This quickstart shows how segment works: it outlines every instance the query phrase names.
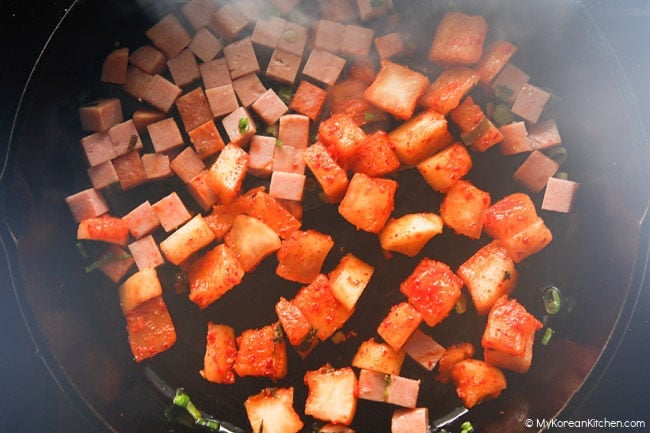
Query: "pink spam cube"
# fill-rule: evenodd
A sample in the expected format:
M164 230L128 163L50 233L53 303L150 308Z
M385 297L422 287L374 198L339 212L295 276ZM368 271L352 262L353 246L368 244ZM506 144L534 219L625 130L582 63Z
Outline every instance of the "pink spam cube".
M278 171L273 171L269 188L269 195L275 198L296 201L302 200L306 176L302 174L294 173L290 173Z
M126 81L126 76L128 67L129 49L126 47L115 49L108 54L103 63L100 81L115 84L124 84Z
M212 120L213 118L213 114L205 93L201 87L198 87L193 90L186 93L177 99L176 104L177 108L186 131L190 131Z
M219 197L208 184L207 179L209 171L205 168L195 175L187 184L188 190L192 196L204 211L208 211L219 202Z
M253 119L244 107L240 107L222 119L222 124L230 140L230 143L237 146L245 146L253 135L257 132L257 128Z
M267 177L271 175L273 166L273 162L276 146L276 138L267 136L255 135L251 139L249 147L249 153L248 172L253 175L260 177Z
M141 158L144 169L146 174L147 180L158 180L170 177L173 173L170 166L169 156L161 153L144 153Z
M513 174L513 179L523 185L532 192L538 192L544 189L548 181L559 169L559 164L540 151L534 150L529 156L519 167Z
M266 89L260 80L257 73L250 73L234 80L232 84L242 106L248 107L266 92Z
M169 232L179 227L191 219L191 215L176 192L172 192L172 193L153 204L152 207L165 232Z
M177 55L167 61L168 68L174 82L177 86L183 87L188 85L200 78L200 74L197 61L194 55L190 49L184 49Z
M170 13L163 18L157 23L145 32L146 36L150 39L153 45L159 49L170 59L180 53L183 49L187 47L191 41L191 37L185 29L178 18L174 15Z
M394 6L392 0L385 0L378 2L375 0L356 0L357 7L358 7L361 20L364 21L381 16L385 16L390 9Z
M366 57L370 52L374 37L374 30L364 27L350 24L345 27L345 30L340 51L342 55L357 57Z
M129 231L134 238L139 239L151 233L159 227L160 227L160 222L149 201L145 201L122 217L122 220L126 222L129 229Z
M579 183L573 181L552 177L548 179L541 207L544 210L565 213L569 213L572 209L574 200L579 188Z
M209 23L210 18L217 10L217 3L213 0L191 0L181 6L181 11L192 28L197 31Z
M89 167L87 171L94 189L101 189L111 185L117 182L118 180L117 174L111 161L107 161L103 163L90 168Z
M277 48L301 56L303 53L308 40L308 33L307 28L299 24L293 22L287 21L282 31L282 34L277 44Z
M251 107L257 114L267 125L271 125L278 121L282 115L284 115L289 109L283 101L273 89L268 89L252 103Z
M301 56L276 48L273 52L269 61L266 71L267 76L278 81L288 84L293 84L299 71L302 60Z
M267 19L258 19L252 32L251 39L254 44L269 48L275 48L279 41L286 22L286 20L280 17L272 16Z
M397 409L393 414L391 421L391 433L427 433L429 430L428 408L415 408L413 409Z
M228 84L231 84L231 80L227 64L225 58L218 58L207 62L199 64L199 69L205 90L208 89Z
M445 348L428 335L417 329L411 334L411 335L403 346L403 350L415 361L425 368L430 371L435 367L445 351Z
M156 110L144 109L139 109L133 112L132 119L139 133L146 132L146 126L157 121L163 120L166 116L166 114Z
M154 107L163 112L168 112L171 108L176 100L182 94L182 89L170 81L158 74L152 77L148 87L141 98L150 104Z
M222 44L210 31L205 28L201 28L193 35L192 41L188 47L191 52L203 62L207 62L215 58L220 53L223 48Z
M148 235L133 242L128 245L128 248L139 270L143 270L149 268L154 268L163 264L164 260L160 251L152 235Z
M142 71L150 75L159 74L165 70L167 58L160 50L150 45L143 45L132 52L128 61Z
M104 198L99 191L93 188L90 188L68 196L65 200L69 207L75 221L79 222L85 219L98 217L108 212L109 208Z
M340 52L346 25L334 21L321 19L315 23L312 39L312 48L316 49L320 49L334 53Z
M193 148L188 146L178 154L175 158L171 160L170 165L172 169L183 182L187 183L202 170L205 169L205 165L194 150Z
M136 149L114 159L113 162L114 168L117 174L120 187L124 190L128 190L144 183L148 180L139 152Z
M128 68L126 81L122 88L126 92L141 102L153 79L153 75L147 73L134 66Z
M131 119L113 126L109 129L108 133L112 143L115 148L117 155L122 155L132 150L142 148L143 144L133 120Z
M347 22L355 20L359 17L359 10L356 4L355 0L329 0L325 2L320 2L320 14L322 18L337 22Z
M513 103L524 85L529 81L530 77L519 68L511 63L507 63L492 83L492 89L498 97L509 103Z
M123 115L121 103L118 98L109 98L99 100L96 104L79 107L79 113L81 122L81 126L84 131L97 132L107 131L111 127L123 121Z
M310 122L308 116L297 114L287 114L279 118L278 138L281 144L291 146L300 149L305 149L309 143L309 134Z
M231 113L237 109L239 105L233 84L230 83L216 87L208 88L205 92L210 108L214 117L220 117Z
M537 123L551 95L550 93L536 86L535 86L528 83L524 84L516 97L511 109L512 113L517 115L533 123Z
M181 146L184 142L179 128L174 118L169 118L165 119L146 126L155 151L158 152L165 152Z
M511 155L526 152L533 150L530 143L526 125L524 121L519 121L504 125L498 128L504 138L499 144L500 152L505 155Z
M532 149L539 150L555 146L561 144L562 140L555 119L549 119L531 126L528 134L528 138Z
M208 24L208 28L227 40L232 40L238 36L247 26L249 22L247 16L240 11L234 3L228 3L219 8L210 18Z
M336 82L344 67L346 62L344 58L338 56L323 50L314 49L311 52L303 69L303 74L320 82L329 86L334 84Z
M282 144L277 146L276 146L273 159L272 171L278 171L291 173L304 174L305 168L305 162L302 156L303 148L299 148L292 146Z
M404 49L403 41L400 33L394 32L375 38L374 41L375 47L380 59L384 59L393 57L398 55L402 53Z
M230 75L231 79L235 79L248 74L259 72L260 68L251 39L248 37L234 42L225 46L223 52Z
M107 132L99 132L83 137L80 142L88 163L90 167L99 165L118 156L115 148Z

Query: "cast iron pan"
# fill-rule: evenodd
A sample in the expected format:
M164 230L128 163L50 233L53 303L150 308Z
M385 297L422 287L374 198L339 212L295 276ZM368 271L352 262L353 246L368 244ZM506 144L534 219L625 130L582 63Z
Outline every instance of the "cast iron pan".
M170 10L178 12L180 2L166 1L75 1L43 52L27 88L14 129L8 168L2 179L2 238L11 253L13 283L28 325L58 382L77 400L99 429L123 433L136 432L184 431L182 423L164 417L174 388L186 387L197 406L217 418L248 429L242 401L273 383L263 379L241 378L232 386L210 384L200 377L207 321L231 324L237 333L276 321L272 306L279 296L291 297L300 286L275 277L275 258L268 259L237 288L202 312L169 283L176 270L165 266L160 271L166 281L164 297L176 325L178 341L172 349L151 360L136 365L129 350L115 286L99 273L84 273L85 262L75 245L76 228L63 198L90 186L78 140L84 135L79 126L78 107L100 96L121 96L127 117L138 104L116 87L98 84L101 61L116 46L135 48L148 42L143 32ZM541 213L556 238L548 248L519 265L520 281L514 295L538 317L543 315L539 289L551 283L560 288L573 307L548 322L557 333L549 346L536 345L532 370L526 375L508 374L509 387L500 398L479 405L460 418L470 420L481 431L525 431L524 418L550 418L577 401L604 368L632 310L641 285L649 242L643 224L648 202L648 151L629 91L613 57L583 6L574 1L551 0L540 2L459 2L395 1L395 6L404 16L400 29L411 34L419 48L409 63L414 67L423 67L432 34L443 13L451 8L485 16L490 24L490 39L506 38L520 47L514 63L531 75L534 84L551 89L560 99L553 110L570 157L563 167L582 186L572 214ZM488 240L472 242L447 232L433 239L419 257L383 259L375 237L359 233L337 216L336 209L313 202L307 209L303 225L333 234L336 244L324 266L327 272L349 251L376 266L376 273L344 331L355 331L359 336L340 344L323 343L303 362L289 349L289 375L276 386L296 386L296 408L303 408L306 390L302 382L304 372L329 362L336 366L348 366L359 342L374 334L376 327L391 306L402 299L397 287L424 255L441 260L455 268ZM468 178L497 199L519 189L509 178L523 157L503 158L496 149L474 157L475 166ZM402 375L422 379L419 405L429 407L432 422L455 412L461 405L451 386L441 386L414 363L406 361ZM395 215L415 211L439 211L440 197L423 184L412 170L401 173ZM483 320L471 314L453 315L429 332L444 345L468 340L479 343ZM122 215L145 199L154 200L183 187L173 180L106 195L115 214ZM391 410L378 403L360 402L353 426L357 432L389 432ZM306 0L293 16L310 17L316 8ZM305 416L305 431L309 431L314 421ZM542 196L532 195L538 206Z

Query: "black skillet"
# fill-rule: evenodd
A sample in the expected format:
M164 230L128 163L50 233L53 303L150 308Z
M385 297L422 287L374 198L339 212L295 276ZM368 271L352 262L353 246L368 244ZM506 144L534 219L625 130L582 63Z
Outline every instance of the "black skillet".
M99 274L84 274L84 262L74 244L75 227L62 198L89 185L78 143L81 134L76 110L80 104L107 93L125 96L115 89L98 85L99 64L116 43L133 48L147 42L143 31L176 4L172 2L87 1L75 3L45 49L26 92L13 134L9 167L2 180L3 238L10 251L15 290L29 327L55 376L70 395L75 397L99 428L117 432L183 430L178 424L164 418L171 390L182 385L189 390L197 405L215 417L248 428L240 402L269 383L263 380L243 380L231 388L206 383L196 374L201 365L205 325L208 320L228 322L238 331L275 321L270 304L280 294L294 294L296 287L272 277L274 262L267 261L231 297L199 314L186 297L170 288L164 294L176 323L180 342L168 352L138 366L131 359L114 286ZM485 15L491 26L490 38L507 38L521 47L514 62L531 75L533 82L553 90L560 98L555 114L570 156L564 168L582 187L572 215L542 214L556 235L552 246L520 265L521 281L515 295L539 317L543 314L538 289L550 283L575 302L572 310L551 323L557 334L547 348L537 344L534 366L527 375L508 375L509 389L497 400L484 403L463 416L484 432L525 430L522 419L549 418L564 409L591 373L599 358L606 360L619 338L619 324L628 318L641 285L648 244L643 222L648 201L647 148L624 81L601 36L581 4L557 0L545 2L450 2L435 7L431 2L395 2L408 18L406 28L417 39L427 40L447 7ZM307 213L305 224L333 233L342 250L333 252L325 266L330 269L343 252L350 251L377 265L377 275L363 297L357 313L345 327L368 336L389 307L400 299L396 287L417 262L401 258L383 262L371 237L360 235L340 220L332 209L320 206ZM494 151L477 157L470 179L499 197L518 188L508 178L521 159L504 159ZM327 361L345 366L359 340L340 345L322 344L302 366L294 355L288 377L283 383L297 387L296 408L304 403L303 373ZM445 416L460 405L451 388L438 386L413 364L406 363L403 375L424 378L420 404L429 407L432 421ZM437 209L439 198L406 172L398 200L398 212ZM423 253L458 266L477 246L448 233L433 240ZM454 315L431 332L443 345L480 337L480 320ZM378 404L360 403L354 427L360 432L388 431L390 411ZM178 185L164 184L150 190L141 189L111 199L118 212ZM419 36L413 28L426 29Z

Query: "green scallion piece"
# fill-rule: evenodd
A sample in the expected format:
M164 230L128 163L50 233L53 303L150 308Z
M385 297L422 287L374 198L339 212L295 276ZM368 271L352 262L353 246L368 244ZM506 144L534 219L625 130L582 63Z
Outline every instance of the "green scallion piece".
M85 272L89 273L107 264L115 262L129 258L131 255L125 251L119 254L106 253L101 256L94 262L90 264L85 267Z
M503 104L497 104L494 108L492 115L492 120L494 124L498 127L514 122L514 116L507 106Z
M568 152L566 148L562 146L558 146L551 149L548 154L549 157L559 164L563 164L568 158Z
M474 428L471 422L470 421L466 421L461 424L461 433L469 433L474 431Z
M240 118L238 122L238 128L240 133L243 134L247 132L249 128L249 122L248 118L244 117L242 118Z
M552 328L548 327L545 330L545 331L541 340L541 344L545 346L548 345L549 342L555 333L555 332Z
M278 95L282 100L285 104L289 105L293 97L294 92L293 91L290 87L281 87L278 91Z
M557 172L553 177L557 178L558 179L568 180L569 178L568 173L566 172Z
M275 145L277 147L282 147L284 143L281 140L277 139L276 138Z
M550 315L555 315L559 313L562 307L562 298L559 289L553 286L550 286L544 290L542 295L542 299L546 313Z
M504 101L508 101L513 95L514 94L513 90L508 87L504 85L499 85L495 90L495 96L500 99Z
M177 406L186 410L194 420L195 424L218 432L221 428L220 422L204 416L202 412L193 404L189 396L183 388L178 388L173 399L173 405Z

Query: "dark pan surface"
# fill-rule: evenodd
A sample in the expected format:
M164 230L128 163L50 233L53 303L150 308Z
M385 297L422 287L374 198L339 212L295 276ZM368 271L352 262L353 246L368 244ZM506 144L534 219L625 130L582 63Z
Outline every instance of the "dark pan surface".
M205 324L210 320L232 324L237 331L274 322L273 301L280 295L290 296L299 287L273 277L274 263L268 260L231 295L201 313L185 297L168 288L165 295L180 338L175 348L140 366L132 362L114 285L98 274L86 274L74 242L75 228L62 198L89 185L77 143L81 135L77 112L79 104L115 90L97 85L99 65L116 42L134 48L146 42L143 31L167 10L124 1L77 3L48 47L29 88L12 143L12 168L2 185L7 194L6 228L15 241L17 260L17 294L50 357L52 368L97 414L106 428L121 432L169 429L162 416L167 404L148 381L147 370L162 378L170 387L185 386L199 406L215 416L248 426L240 402L270 383L262 380L243 380L234 387L222 387L204 382L198 374L203 356ZM461 10L486 15L496 36L508 39L521 46L515 63L530 73L536 83L549 88L562 98L556 118L570 154L567 171L582 184L580 198L572 215L543 215L556 237L551 247L520 266L521 281L515 295L539 316L538 288L552 282L577 301L573 311L553 324L559 336L550 347L536 349L534 367L527 376L509 376L510 388L500 399L485 404L470 413L470 419L486 431L509 431L522 424L518 417L549 417L562 409L582 383L609 342L619 316L629 314L626 301L637 292L639 262L645 262L646 241L640 227L647 205L646 148L615 65L581 5L557 0L538 5L491 2L487 5L457 4ZM367 336L399 297L398 284L414 267L418 259L383 261L372 237L360 235L336 217L335 209L319 207L306 214L305 225L334 233L341 250L333 251L324 268L331 269L343 253L350 251L379 266L358 310L346 327ZM494 152L478 157L469 179L500 197L516 188L508 179L520 159L505 160ZM301 368L291 369L285 383L300 384L304 370L317 368L326 360L346 366L360 339L337 346L322 343ZM400 213L416 210L438 210L439 198L405 172L398 202ZM435 239L422 254L445 260L454 269L475 250L477 245L447 234ZM480 339L480 326L463 316L453 316L431 332L443 344ZM435 386L430 379L423 380L422 403L431 409L431 420L443 415L459 405L451 388ZM355 423L358 432L387 431L390 412L375 404L360 404ZM444 9L424 2L409 2L422 26L434 28ZM152 193L143 189L113 199L116 210L127 210ZM404 375L424 378L422 371L413 364L405 364ZM178 185L172 183L152 192L161 196ZM304 390L297 390L296 408L304 403Z

